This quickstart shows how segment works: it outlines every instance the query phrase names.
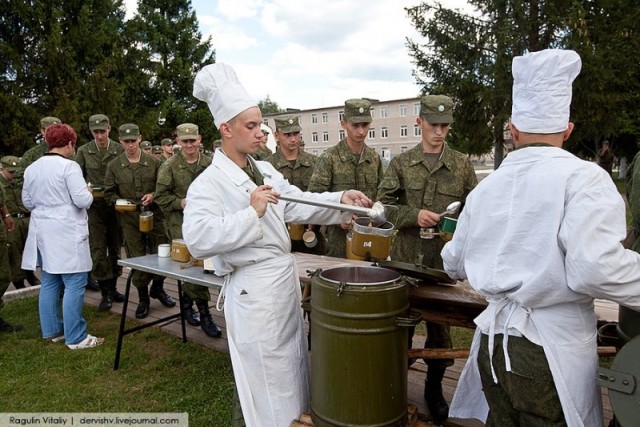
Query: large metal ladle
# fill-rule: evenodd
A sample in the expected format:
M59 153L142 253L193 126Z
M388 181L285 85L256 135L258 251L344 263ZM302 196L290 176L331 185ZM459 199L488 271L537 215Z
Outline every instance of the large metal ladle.
M279 199L292 202L305 204L350 212L360 215L367 216L371 219L372 226L377 227L384 224L386 221L385 209L383 204L379 202L375 202L371 208L362 207L340 203L316 200L286 195L280 195Z

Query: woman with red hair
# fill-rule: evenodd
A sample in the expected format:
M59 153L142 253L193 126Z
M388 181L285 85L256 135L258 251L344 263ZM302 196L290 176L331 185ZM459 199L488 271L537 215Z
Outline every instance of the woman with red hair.
M43 338L57 342L64 340L69 349L85 349L104 343L104 338L98 338L87 333L87 326L82 314L87 273L93 267L90 255L87 211L93 200L91 188L85 183L80 166L69 158L74 155L77 137L73 128L65 124L58 124L47 127L44 138L50 151L25 170L22 197L24 206L31 211L31 219L23 257L22 268L33 271L37 265L41 266L42 278L39 300L39 312ZM60 295L63 290L62 307L62 319L60 315Z

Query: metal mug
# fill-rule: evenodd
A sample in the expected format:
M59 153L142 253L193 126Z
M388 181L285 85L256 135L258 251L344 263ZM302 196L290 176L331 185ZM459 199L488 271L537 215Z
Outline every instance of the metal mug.
M312 248L316 247L318 242L317 239L316 233L310 230L307 231L303 233L302 239L304 243L307 248Z

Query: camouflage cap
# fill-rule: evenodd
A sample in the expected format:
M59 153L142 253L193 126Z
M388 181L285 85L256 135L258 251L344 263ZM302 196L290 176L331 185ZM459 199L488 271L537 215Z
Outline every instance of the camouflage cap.
M426 95L421 97L420 106L420 116L428 122L434 124L449 124L453 122L453 100L447 96L441 95Z
M152 145L152 153L155 154L159 154L163 153L162 147L158 145L154 145L153 147Z
M176 145L173 146L173 153L176 154L180 153L182 149L182 147L181 146L176 144Z
M132 123L122 124L118 129L119 137L120 140L129 140L138 139L140 136L140 131L138 126Z
M191 123L185 123L180 125L176 128L177 132L177 139L181 141L186 140L195 140L199 137L198 126Z
M62 123L60 119L56 117L50 116L46 117L45 117L40 120L40 127L41 129L45 129L50 126L54 124L58 124Z
M140 148L143 149L151 149L152 147L152 143L149 141L145 140L140 143Z
M371 102L365 99L350 99L345 102L344 119L351 123L368 123L372 122L371 109Z
M15 156L5 156L0 159L0 163L2 166L2 168L10 172L14 172L18 170L19 168L20 158L19 158Z
M161 145L164 146L169 145L173 145L173 141L172 140L168 138L165 138L161 140Z
M98 114L90 116L89 121L89 128L91 131L98 130L108 130L110 124L109 120L107 116L102 114Z
M299 117L296 115L286 115L280 116L275 118L276 130L282 133L292 133L301 131L301 127L299 123Z

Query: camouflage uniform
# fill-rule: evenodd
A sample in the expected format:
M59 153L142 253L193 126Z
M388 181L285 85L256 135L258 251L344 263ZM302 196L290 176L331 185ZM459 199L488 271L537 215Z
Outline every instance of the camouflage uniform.
M105 197L107 204L114 205L117 199L126 199L139 204L143 195L154 192L158 170L161 164L159 160L141 151L139 163L131 163L124 152L108 163L104 182L105 190ZM127 257L136 257L145 255L148 251L153 254L157 253L157 244L168 243L165 223L159 207L155 203L151 205L151 210L154 214L153 229L150 233L143 233L139 231L139 211L119 213L120 224L122 229ZM137 288L146 287L151 279L162 279L161 277L138 271L133 271L132 284Z
M155 201L165 214L170 239L182 239L182 232L183 212L180 201L185 198L190 183L211 164L212 158L201 154L195 166L188 163L182 154L178 154L165 161L159 169L155 192ZM183 291L192 299L210 300L210 294L207 287L184 282Z
M273 153L269 148L265 146L261 146L252 156L254 159L259 161L261 160L265 160L273 154Z
M279 149L265 160L270 163L292 184L304 191L306 191L312 175L318 158L314 155L306 152L299 151L297 159L290 161L286 159ZM326 250L324 243L324 239L318 239L318 244L313 248L307 248L301 240L292 240L292 251L301 252L323 254ZM319 227L314 227L317 236L319 236Z
M23 175L25 169L30 165L40 158L49 151L46 142L43 140L42 142L26 151L21 157L20 166Z
M14 178L11 182L0 173L0 185L3 189L5 193L5 201L7 209L14 219L15 227L13 231L7 234L8 257L11 275L11 280L17 289L24 287L24 281L29 273L21 269L22 256L29 228L29 223L30 211L25 208L21 201L22 185ZM31 276L30 281L35 279L31 271Z
M94 201L88 210L89 234L91 253L93 263L92 274L93 278L99 281L106 281L116 279L119 275L119 268L117 264L120 252L121 244L116 213L113 207L107 203L103 195L107 165L124 151L121 143L110 140L107 148L103 150L99 148L94 140L78 148L75 160L81 167L85 180L91 183L94 188L102 187L102 191L94 190Z
M359 190L373 200L377 194L378 183L382 180L383 172L381 160L375 150L365 145L363 151L360 155L352 153L346 141L342 140L335 146L325 151L318 159L308 186L307 191L313 192L336 191L343 191L354 189ZM346 238L347 232L338 225L327 226L327 243L328 251L326 255L345 258L346 254Z

